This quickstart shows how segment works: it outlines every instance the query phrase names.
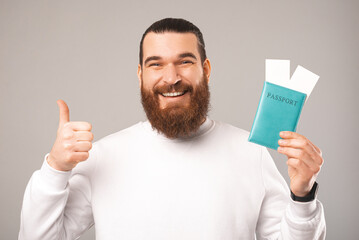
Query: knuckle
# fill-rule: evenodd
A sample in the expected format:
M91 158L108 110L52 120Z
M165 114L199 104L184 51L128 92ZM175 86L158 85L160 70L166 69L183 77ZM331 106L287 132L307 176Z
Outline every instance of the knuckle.
M71 139L73 137L74 133L73 131L69 130L65 130L63 133L64 140L65 139Z
M299 151L298 156L301 160L302 159L305 157L305 152L303 151Z
M77 162L77 156L74 154L70 154L69 157L69 159L68 159L70 163Z
M82 159L78 157L77 157L75 161L72 163L75 165L79 164L78 163L82 161Z
M298 133L296 133L299 139L306 140L308 139L304 136Z
M88 152L84 152L82 160L83 161L87 160L89 156L89 153Z
M313 171L315 174L319 173L320 169L320 167L319 166L315 166L313 169Z
M63 146L64 150L71 150L72 149L72 145L68 143L64 143Z
M304 147L306 146L306 141L303 139L298 139L297 142L298 140L298 145L303 148Z
M287 152L287 148L285 147L281 147L280 150L283 154L286 154Z

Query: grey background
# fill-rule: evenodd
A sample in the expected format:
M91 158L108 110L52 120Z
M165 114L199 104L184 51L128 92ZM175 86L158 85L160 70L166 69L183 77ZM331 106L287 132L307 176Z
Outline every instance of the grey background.
M64 99L70 107L71 120L84 120L92 123L96 140L145 119L140 102L137 76L138 46L142 33L151 23L164 17L183 17L195 23L203 32L207 46L207 52L212 64L212 72L210 85L212 96L210 118L227 122L249 131L256 111L264 79L264 63L266 58L290 59L292 73L298 64L321 76L318 83L303 110L297 131L306 136L322 149L325 162L318 180L320 184L319 199L324 203L327 225L327 239L358 239L359 232L357 223L359 191L357 185L358 160L356 155L359 115L358 107L359 27L358 1L190 1L114 1L72 0L54 1L36 0L28 1L0 0L0 152L1 170L0 239L17 239L23 193L31 174L41 166L45 154L50 150L56 135L58 116L57 99ZM271 150L278 167L287 180L286 158ZM94 229L85 235L82 239L94 239Z

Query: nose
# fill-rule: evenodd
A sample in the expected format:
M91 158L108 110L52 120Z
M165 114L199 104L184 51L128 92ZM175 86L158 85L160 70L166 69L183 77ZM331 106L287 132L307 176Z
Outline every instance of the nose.
M164 82L169 85L174 85L180 82L181 80L180 75L179 77L178 72L176 66L174 64L170 64L166 66L165 69L163 77Z

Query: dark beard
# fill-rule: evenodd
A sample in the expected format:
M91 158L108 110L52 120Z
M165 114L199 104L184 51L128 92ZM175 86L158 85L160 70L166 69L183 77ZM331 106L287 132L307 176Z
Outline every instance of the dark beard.
M181 82L175 85L161 87L161 90L166 89L173 89L176 91L180 91L184 90L189 92L185 94L190 94L190 105L185 107L183 106L170 105L164 109L160 109L159 101L158 97L159 89L153 89L153 91L146 90L141 86L141 99L144 110L152 126L152 128L165 135L166 137L171 139L188 137L192 134L197 131L207 116L209 108L209 102L210 96L207 78L206 78L205 74L200 84L194 89L192 86L186 85Z

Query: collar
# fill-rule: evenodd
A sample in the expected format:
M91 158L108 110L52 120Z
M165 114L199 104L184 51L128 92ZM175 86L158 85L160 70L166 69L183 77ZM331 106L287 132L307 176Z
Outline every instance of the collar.
M170 139L166 137L163 133L159 133L156 129L152 129L152 127L149 121L148 120L144 122L143 123L144 128L149 131L150 131L152 135L154 135L159 138L166 141L178 142L189 141L193 139L201 136L212 130L214 128L215 122L207 117L206 119L199 128L198 130L189 136L187 137L182 137L174 139Z

